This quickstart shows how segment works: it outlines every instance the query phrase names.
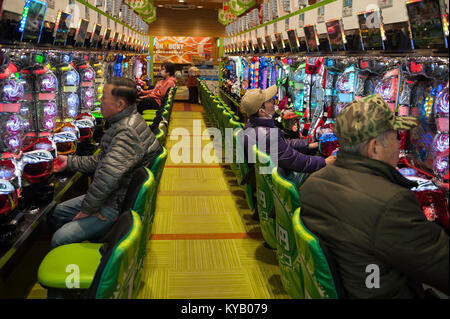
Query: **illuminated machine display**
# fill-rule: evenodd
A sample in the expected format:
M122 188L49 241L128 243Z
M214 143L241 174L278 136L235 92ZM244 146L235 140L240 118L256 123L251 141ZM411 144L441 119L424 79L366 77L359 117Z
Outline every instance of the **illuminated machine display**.
M357 13L356 17L359 27L358 34L351 33L353 42L359 34L360 53L355 52L356 44L351 45L352 52L348 55L348 39L341 19L328 20L325 24L330 50L325 48L314 24L303 26L306 47L302 48L301 41L294 28L287 31L291 54L286 54L279 34L269 35L257 39L260 55L237 54L230 50L224 60L223 84L220 91L224 100L231 97L238 113L240 99L249 88L266 88L276 83L279 91L275 97L275 122L288 138L300 138L319 143L319 153L324 156L335 155L339 148L337 137L333 133L334 119L350 102L372 94L380 94L397 116L416 116L419 123L418 127L408 132L399 132L401 154L398 166L402 174L418 183L418 187L413 189L428 220L437 222L448 231L449 223L448 211L449 155L448 57L440 51L448 47L448 18L442 0L413 0L405 2L409 20L409 32L404 33L403 24L393 25L384 25L382 9ZM373 25L367 22L370 17L380 23ZM233 88L240 82L240 94ZM402 45L403 37L406 33L406 41ZM240 114L245 122L245 115Z

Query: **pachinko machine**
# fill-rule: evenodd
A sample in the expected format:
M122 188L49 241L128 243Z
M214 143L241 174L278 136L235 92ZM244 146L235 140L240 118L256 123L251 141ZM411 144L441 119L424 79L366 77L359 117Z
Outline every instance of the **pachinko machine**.
M265 88L275 83L279 88L276 97L276 121L288 138L300 138L319 143L319 151L325 157L335 154L339 147L338 139L333 132L334 118L351 102L372 94L380 94L397 116L413 116L417 118L419 126L409 132L399 132L401 140L401 156L399 160L399 169L405 176L418 182L419 186L414 191L425 214L430 221L436 221L448 230L449 225L448 210L449 157L448 78L448 58L432 57L367 57L331 56L297 57L293 55L284 57L277 56L241 57L234 56L225 58L222 83L222 90L238 101L248 89Z

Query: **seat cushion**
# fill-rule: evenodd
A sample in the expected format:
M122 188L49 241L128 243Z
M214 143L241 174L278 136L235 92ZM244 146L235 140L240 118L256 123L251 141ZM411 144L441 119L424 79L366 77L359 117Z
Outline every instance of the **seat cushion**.
M102 244L86 243L76 243L57 247L49 252L41 263L38 272L38 282L44 287L48 288L67 289L66 280L71 274L75 274L73 268L68 268L69 265L74 265L78 266L79 272L80 289L88 289L92 282L99 264L100 266L101 255L99 250Z
M157 110L155 110L151 109L153 110L145 110L144 109L143 114L156 114L157 112Z

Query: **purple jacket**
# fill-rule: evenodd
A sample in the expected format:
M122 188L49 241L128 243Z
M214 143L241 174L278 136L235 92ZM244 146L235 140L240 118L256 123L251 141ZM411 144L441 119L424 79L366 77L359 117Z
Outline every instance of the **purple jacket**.
M273 119L268 119L256 117L251 117L248 121L244 128L244 148L246 159L247 157L248 151L251 151L251 147L262 137L266 140L266 153L270 154L270 131L275 132L276 135L271 138L278 140L278 166L284 169L299 172L313 173L326 165L324 158L317 156L311 156L303 154L308 148L309 142L306 140L296 139L290 140L286 140L281 130L275 126ZM253 133L255 133L256 141L252 137Z

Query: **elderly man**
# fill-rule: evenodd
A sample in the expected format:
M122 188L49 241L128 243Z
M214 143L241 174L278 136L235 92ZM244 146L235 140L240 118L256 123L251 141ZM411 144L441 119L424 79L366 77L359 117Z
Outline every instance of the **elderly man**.
M94 175L93 181L85 195L67 201L57 206L54 212L49 218L50 227L56 230L51 241L51 248L66 244L74 243L100 237L108 231L118 216L134 170L141 166L151 166L163 149L140 114L136 111L136 84L131 80L123 78L112 78L105 84L101 101L101 113L110 125L101 142L101 151L98 155L88 156L58 156L57 160L60 164L55 167L55 172L70 170Z
M416 183L404 178L396 169L399 157L399 130L408 130L416 126L416 119L408 117L395 117L386 103L379 95L371 95L348 105L336 119L335 132L341 145L335 164L327 167L311 175L300 190L301 218L306 227L328 247L336 262L344 288L350 298L424 298L423 282L447 294L449 289L449 238L441 227L427 221L411 189ZM373 276L378 276L377 280L375 285L370 284Z

